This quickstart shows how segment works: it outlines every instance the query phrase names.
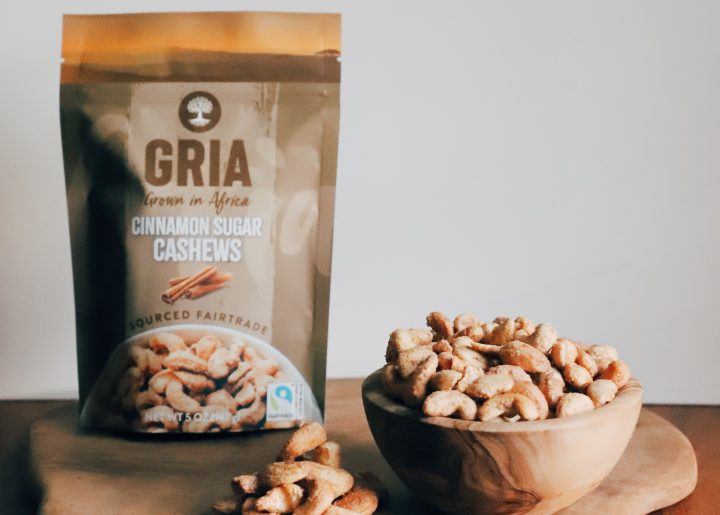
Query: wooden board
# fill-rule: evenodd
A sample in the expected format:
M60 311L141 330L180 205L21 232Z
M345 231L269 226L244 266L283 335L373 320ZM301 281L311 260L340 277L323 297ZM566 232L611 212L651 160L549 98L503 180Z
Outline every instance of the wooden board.
M31 428L30 463L38 492L42 496L41 513L70 515L91 513L116 514L207 514L212 501L230 496L229 479L236 474L253 470L274 458L289 432L279 431L197 440L174 440L160 444L149 438L120 438L101 433L81 433L76 426L77 414L74 406L66 406L37 420ZM623 458L600 487L563 512L567 514L605 513L622 514L641 514L678 502L693 490L697 476L697 466L691 445L677 429L664 419L644 409L636 431ZM359 384L352 381L352 395L328 398L328 427L331 437L343 444L345 466L355 470L374 470L390 488L391 499L380 513L419 514L433 512L415 500L385 463L374 444L360 407Z

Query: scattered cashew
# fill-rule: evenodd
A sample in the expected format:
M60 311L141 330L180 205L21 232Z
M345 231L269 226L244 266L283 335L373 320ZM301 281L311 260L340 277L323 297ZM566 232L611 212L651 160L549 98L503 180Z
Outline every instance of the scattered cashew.
M260 483L270 488L287 483L294 483L305 478L308 474L307 470L301 466L301 462L277 462L266 465L258 476Z
M287 461L295 458L318 447L327 441L327 435L323 426L316 422L310 422L303 425L291 435L290 439L286 442L281 452L282 459Z
M255 502L255 509L262 512L272 512L284 514L291 513L300 505L304 493L302 488L294 483L285 483L271 489L263 496L258 498Z
M341 449L339 443L332 441L327 441L311 451L311 460L327 466L338 468L341 466Z
M234 492L241 495L247 495L259 493L259 484L260 482L257 474L242 474L244 475L235 476L231 481L231 485Z

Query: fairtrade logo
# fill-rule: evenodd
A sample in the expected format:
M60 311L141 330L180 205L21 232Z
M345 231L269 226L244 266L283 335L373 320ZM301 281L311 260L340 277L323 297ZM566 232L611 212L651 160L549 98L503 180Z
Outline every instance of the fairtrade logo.
M219 120L221 115L221 107L219 102L215 96L208 92L204 91L195 91L185 96L180 103L179 110L179 117L182 124L185 128L193 132L205 132L210 130L215 127Z
M289 406L292 406L293 397L293 393L289 386L281 385L276 388L273 391L269 401L273 409L277 411L281 409L280 403L284 403Z

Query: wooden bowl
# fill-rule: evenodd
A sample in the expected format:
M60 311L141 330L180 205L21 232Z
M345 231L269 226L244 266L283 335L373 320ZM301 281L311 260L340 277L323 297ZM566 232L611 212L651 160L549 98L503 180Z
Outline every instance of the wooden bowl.
M391 467L412 492L435 508L449 513L468 514L553 513L572 504L599 485L619 460L632 436L642 406L642 387L634 378L619 391L615 400L600 409L567 418L509 423L465 421L441 417L424 417L420 411L409 408L385 396L381 386L379 370L363 381L362 392L365 413L376 444Z

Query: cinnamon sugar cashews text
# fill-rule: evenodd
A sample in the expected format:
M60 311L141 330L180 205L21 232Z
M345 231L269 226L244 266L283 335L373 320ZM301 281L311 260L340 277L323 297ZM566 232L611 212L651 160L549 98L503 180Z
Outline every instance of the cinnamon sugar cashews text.
M381 380L386 395L411 407L421 407L426 416L437 416L486 421L495 420L507 421L532 420L570 416L599 408L612 401L618 392L630 379L630 369L619 358L617 349L606 345L590 346L559 336L555 328L549 323L536 324L524 317L498 317L491 324L481 321L471 314L462 314L451 320L442 313L432 312L426 318L428 329L397 329L391 333L386 352L386 365L382 371Z
M184 339L173 332L159 332L143 342L133 344L129 349L130 367L125 370L119 382L114 401L119 416L130 424L134 431L156 433L201 433L245 430L262 426L265 420L267 391L269 384L286 379L278 364L238 338L228 343L213 334L207 334L197 339ZM296 421L288 421L282 427L297 425Z

